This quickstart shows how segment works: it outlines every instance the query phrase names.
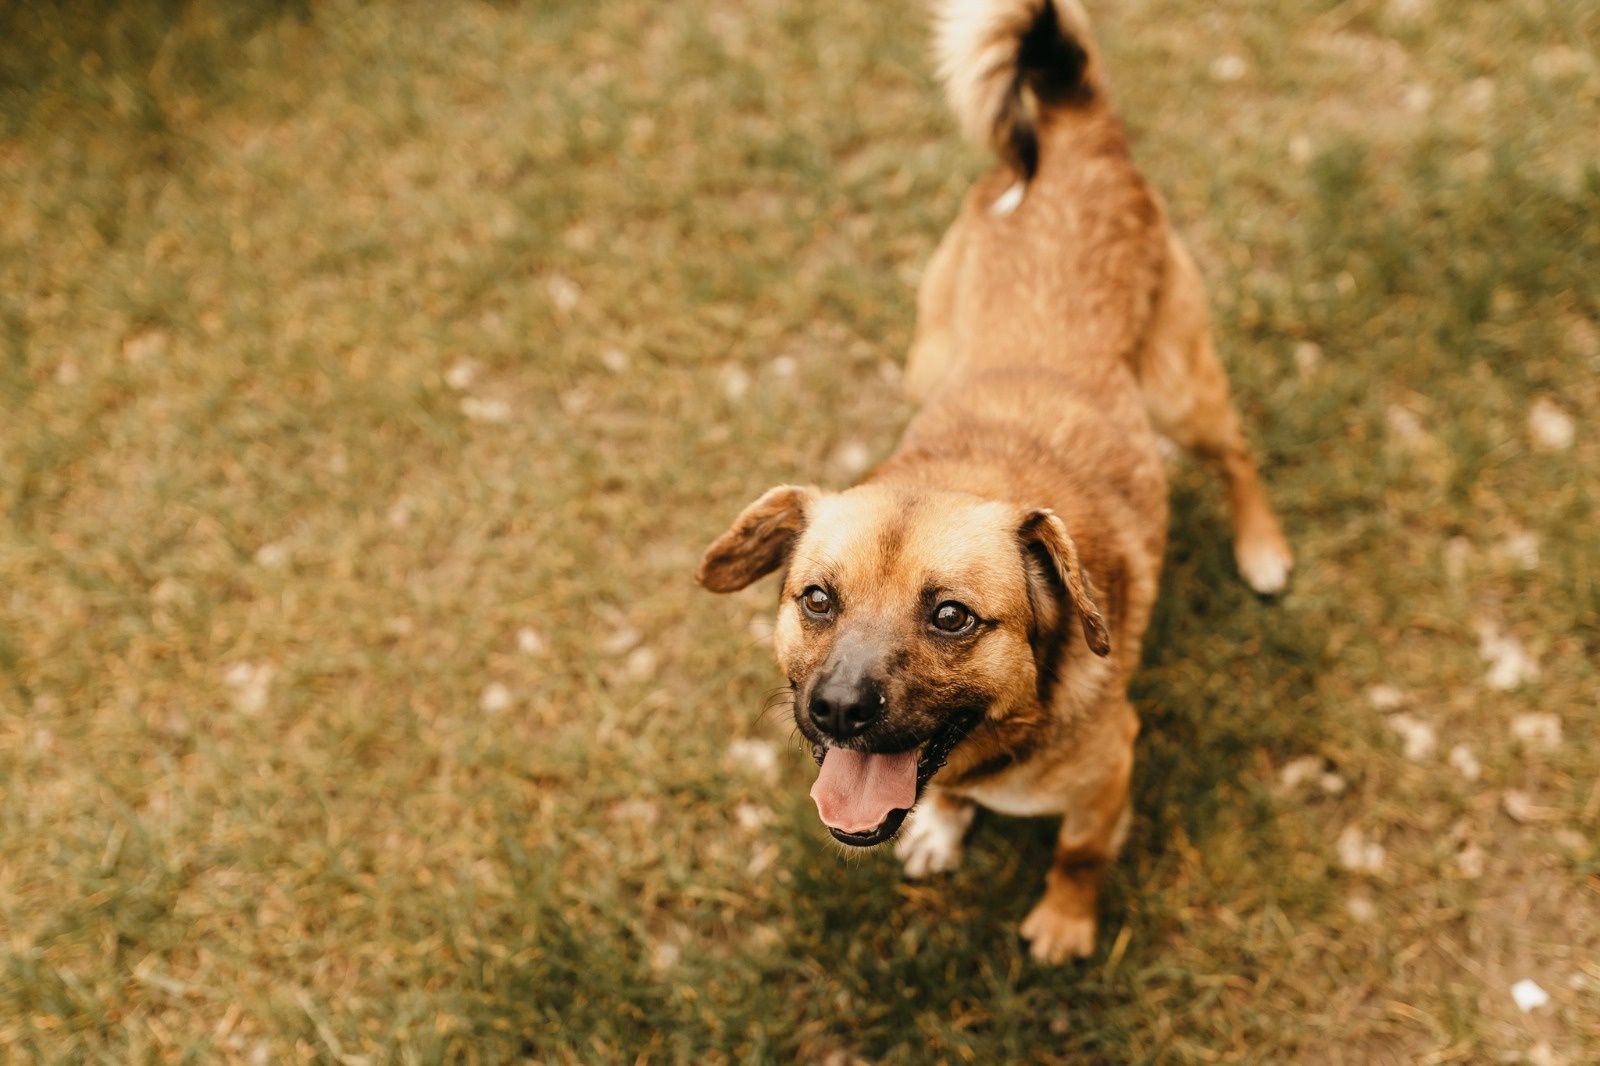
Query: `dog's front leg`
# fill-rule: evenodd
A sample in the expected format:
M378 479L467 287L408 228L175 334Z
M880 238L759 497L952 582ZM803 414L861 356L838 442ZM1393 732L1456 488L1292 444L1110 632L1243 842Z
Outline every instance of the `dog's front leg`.
M1021 924L1020 933L1029 943L1030 956L1041 963L1054 964L1092 954L1095 943L1099 892L1105 869L1120 849L1128 831L1131 813L1128 801L1128 775L1126 771L1113 774L1083 806L1070 810L1063 819L1044 895ZM1126 764L1131 770L1131 750Z
M907 877L914 879L955 869L959 864L963 849L963 839L974 817L973 803L931 787L924 798L911 813L895 845L895 853L901 860Z

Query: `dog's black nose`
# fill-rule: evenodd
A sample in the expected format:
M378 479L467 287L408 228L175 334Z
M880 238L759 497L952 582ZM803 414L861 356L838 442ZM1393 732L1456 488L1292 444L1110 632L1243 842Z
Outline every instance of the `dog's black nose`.
M880 686L859 680L831 677L818 684L810 699L808 710L811 719L818 729L831 738L842 740L858 735L882 717L886 706L886 698Z

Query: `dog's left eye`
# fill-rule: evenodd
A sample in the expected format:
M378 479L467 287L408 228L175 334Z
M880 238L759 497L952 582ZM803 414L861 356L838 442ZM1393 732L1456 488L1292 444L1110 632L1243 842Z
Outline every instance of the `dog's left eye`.
M809 614L817 618L825 618L831 613L833 605L832 598L825 590L818 586L813 585L806 588L800 597L802 605Z
M947 601L940 604L933 613L931 623L934 628L946 634L960 634L969 631L977 620L967 607L954 601Z

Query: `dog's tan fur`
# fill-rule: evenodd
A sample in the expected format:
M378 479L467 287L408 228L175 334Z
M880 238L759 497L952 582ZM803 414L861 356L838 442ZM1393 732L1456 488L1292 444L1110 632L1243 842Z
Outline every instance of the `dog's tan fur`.
M1063 0L1058 25L1085 53L1083 89L1064 102L1005 96L1019 80L1004 62L1047 0L961 0L949 4L940 43L953 100L966 128L1001 145L1023 121L1037 140L1037 171L1019 176L1016 159L979 181L933 257L922 283L906 382L921 405L894 454L856 487L838 494L782 486L753 504L706 553L700 580L715 591L737 588L780 566L786 571L775 638L779 662L803 698L806 680L846 634L891 648L895 726L911 734L931 728L950 691L987 708L981 725L955 749L903 829L898 849L914 875L953 866L973 803L1017 815L1060 815L1062 824L1044 896L1021 925L1035 958L1053 962L1092 951L1100 876L1126 836L1136 716L1125 695L1156 594L1169 513L1158 432L1216 464L1229 485L1240 571L1261 592L1279 591L1291 567L1288 547L1266 500L1210 340L1203 290L1194 264L1129 156L1124 130L1112 111L1081 8ZM920 607L931 586L995 623L980 638L958 649L927 634ZM805 587L825 579L840 597L838 625L818 626L796 604Z

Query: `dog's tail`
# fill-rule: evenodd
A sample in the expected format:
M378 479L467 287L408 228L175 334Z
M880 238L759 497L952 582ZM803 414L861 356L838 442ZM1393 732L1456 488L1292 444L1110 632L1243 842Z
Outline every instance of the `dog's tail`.
M1078 0L936 0L936 50L949 101L967 137L994 149L1025 181L1033 177L1039 160L1038 126L1042 112L1053 107L1088 105L1102 91L1098 59L1086 12Z

